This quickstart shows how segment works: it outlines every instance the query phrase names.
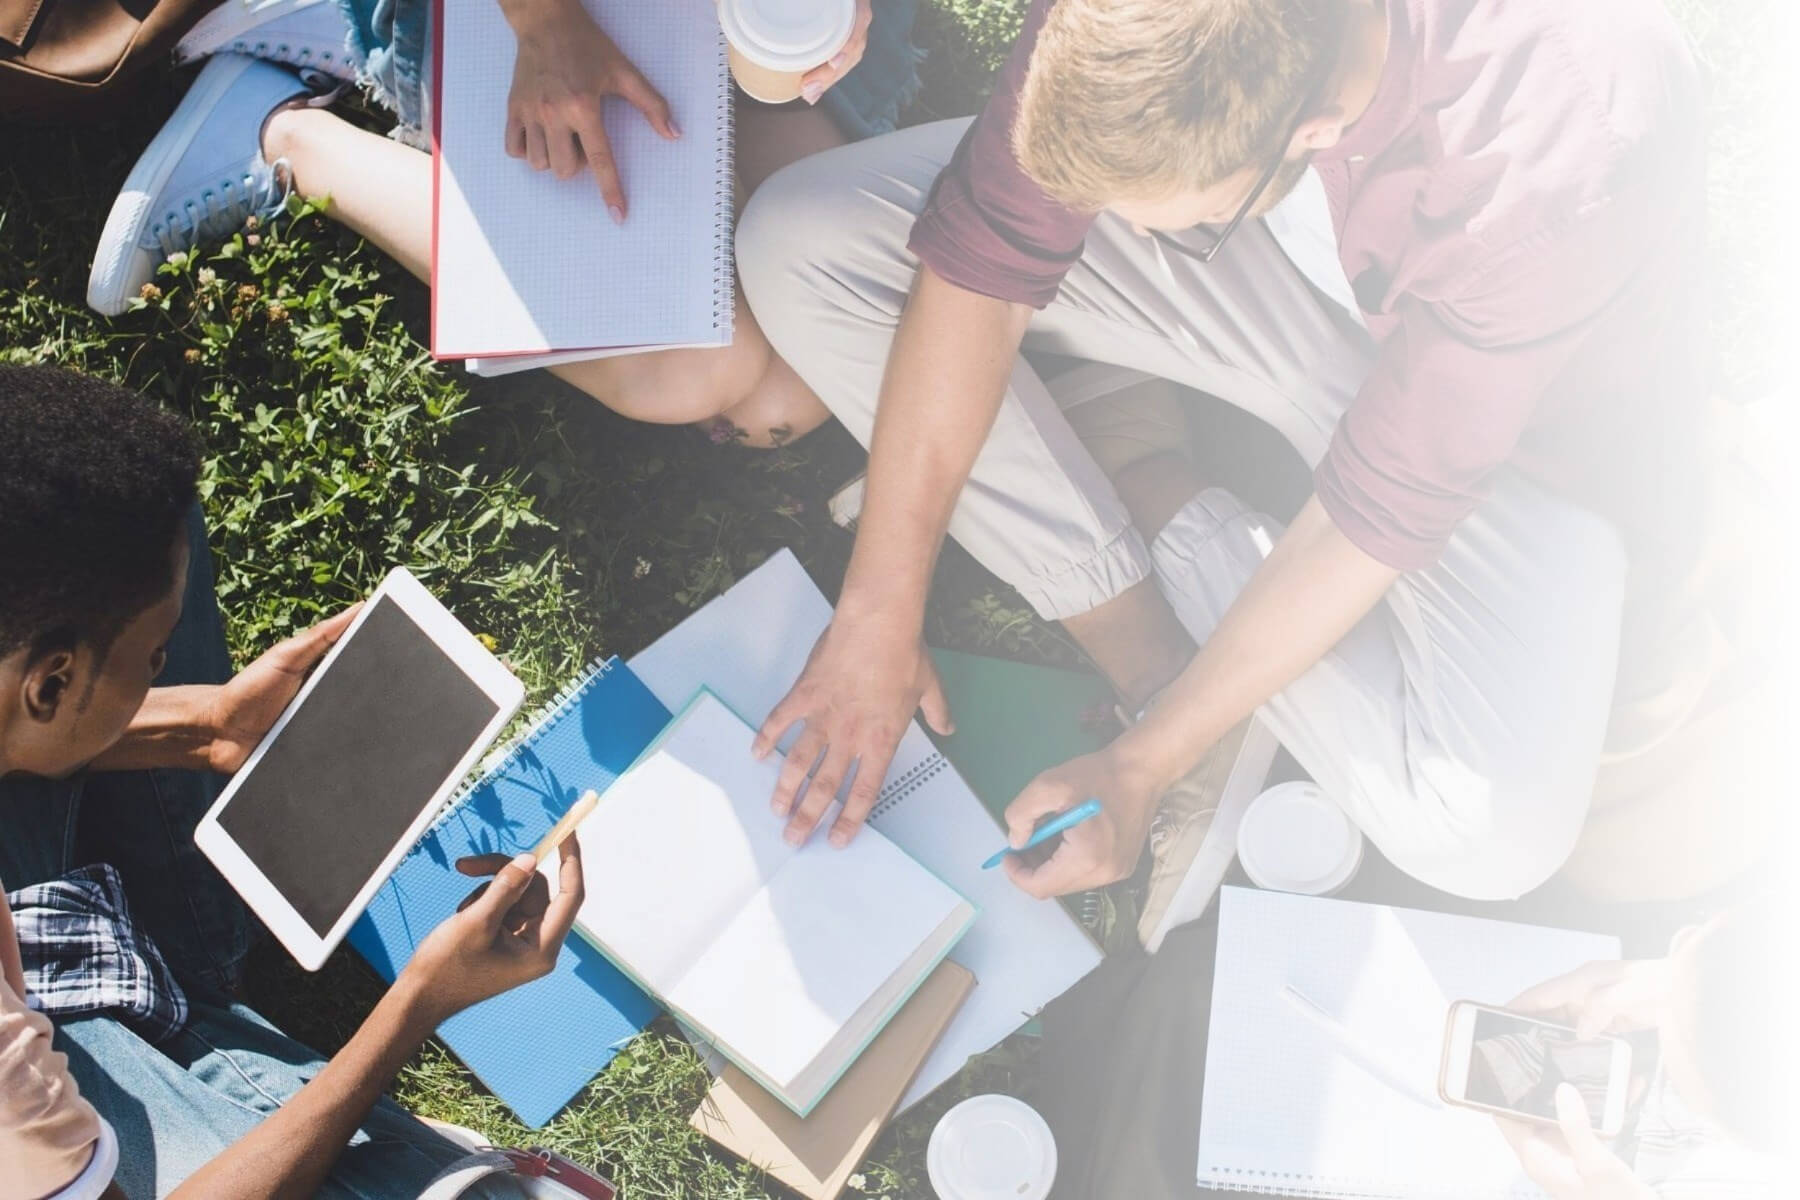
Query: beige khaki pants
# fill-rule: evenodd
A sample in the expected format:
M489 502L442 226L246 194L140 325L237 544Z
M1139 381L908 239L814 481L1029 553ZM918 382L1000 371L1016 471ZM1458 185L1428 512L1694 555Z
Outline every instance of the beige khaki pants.
M1477 899L1514 897L1544 881L1567 857L1583 824L1606 728L1616 666L1625 558L1611 525L1503 470L1489 499L1463 523L1438 565L1408 575L1336 650L1262 708L1262 720L1389 858L1420 880ZM1055 302L1032 321L1025 348L1132 368L1222 398L1273 425L1310 465L1318 463L1374 352L1362 327L1303 278L1261 222L1248 223L1211 264L1164 253L1157 243L1103 216ZM1148 547L1042 382L1022 360L952 518L949 533L1049 619L1082 614L1153 574L1196 640L1206 639L1281 530L1216 488L1195 499ZM868 444L890 344L919 264L904 248L915 217L967 124L955 120L903 131L808 158L773 177L751 201L738 227L738 263L749 303L773 344L856 437Z

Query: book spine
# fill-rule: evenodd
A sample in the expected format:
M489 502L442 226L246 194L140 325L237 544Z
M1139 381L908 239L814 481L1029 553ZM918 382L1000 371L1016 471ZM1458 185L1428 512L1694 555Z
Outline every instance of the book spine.
M428 831L427 836L436 832L453 817L472 795L490 780L506 772L515 764L521 752L534 741L544 729L558 721L580 703L590 690L611 672L614 660L610 656L592 660L581 674L530 715L522 730L485 758L470 777L460 785Z
M735 322L735 267L734 236L736 212L735 139L735 108L732 79L729 69L728 45L722 30L715 21L714 28L717 39L718 65L717 69L718 151L716 155L714 255L714 330L725 344L733 341Z

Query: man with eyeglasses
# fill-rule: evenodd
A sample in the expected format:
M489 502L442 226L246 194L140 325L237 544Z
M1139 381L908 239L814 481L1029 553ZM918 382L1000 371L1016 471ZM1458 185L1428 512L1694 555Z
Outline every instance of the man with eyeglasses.
M739 263L749 300L779 350L871 452L865 504L842 596L805 672L763 730L763 746L803 724L774 804L803 839L857 764L832 841L855 835L914 708L940 729L950 720L919 638L929 581L946 531L1088 650L1138 719L1108 748L1046 773L1008 811L1015 845L1044 817L1097 795L1106 813L1070 832L1044 863L1008 865L1017 884L1040 897L1102 885L1130 873L1162 811L1160 844L1182 847L1152 870L1150 908L1164 901L1193 858L1247 719L1255 712L1385 855L1425 883L1472 898L1517 897L1565 862L1581 830L1603 754L1652 743L1704 671L1672 683L1658 671L1707 637L1687 586L1705 507L1698 332L1704 148L1698 75L1677 26L1656 0L1500 4L1484 0L1036 0L986 109L972 121L926 125L800 163L764 186L739 227ZM1135 384L1122 395L1040 379L1020 347L1123 367L1225 400L1273 425L1313 471L1313 493L1286 528L1195 475L1182 406L1161 384Z

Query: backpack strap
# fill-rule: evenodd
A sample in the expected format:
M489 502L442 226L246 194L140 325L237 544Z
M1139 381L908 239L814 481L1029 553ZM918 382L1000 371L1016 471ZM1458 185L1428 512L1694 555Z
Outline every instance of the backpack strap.
M511 1175L522 1181L527 1194L548 1200L570 1196L578 1200L616 1200L617 1193L611 1185L549 1150L534 1148L529 1151L510 1149L490 1149L473 1153L447 1166L427 1186L419 1200L456 1200L481 1180L497 1175ZM528 1181L547 1182L549 1187L534 1186Z

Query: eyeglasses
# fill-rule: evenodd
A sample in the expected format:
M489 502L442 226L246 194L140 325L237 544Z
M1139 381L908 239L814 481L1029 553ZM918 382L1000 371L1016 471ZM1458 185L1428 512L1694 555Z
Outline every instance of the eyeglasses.
M1165 248L1204 264L1212 262L1232 235L1251 214L1286 161L1287 150L1305 122L1315 109L1334 73L1335 58L1324 58L1318 76L1301 102L1276 151L1255 185L1227 224L1203 248L1184 244L1163 231L1153 231L1152 236ZM1310 161L1313 152L1308 151L1299 161L1302 168Z

